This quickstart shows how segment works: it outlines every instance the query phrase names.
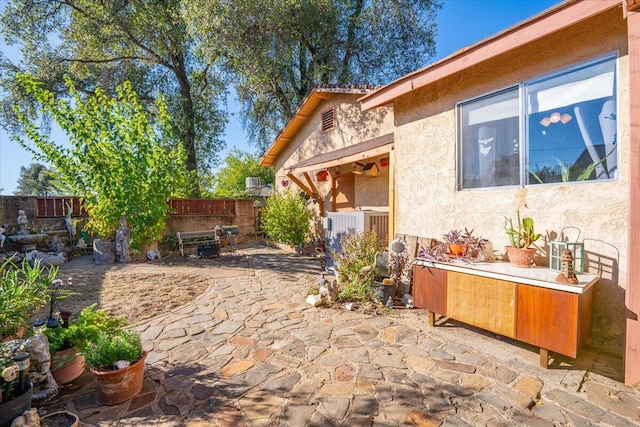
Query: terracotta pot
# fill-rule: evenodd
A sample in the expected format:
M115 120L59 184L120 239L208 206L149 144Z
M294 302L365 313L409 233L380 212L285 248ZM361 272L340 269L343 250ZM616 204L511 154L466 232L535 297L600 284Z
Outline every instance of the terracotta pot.
M75 414L71 412L65 411L60 411L45 415L41 419L41 427L77 427L79 424L79 417Z
M514 266L521 267L531 267L536 250L535 248L518 248L507 246L505 248L507 252L507 256L510 264Z
M15 418L20 416L26 410L31 409L33 391L33 387L31 383L27 382L27 391L14 399L0 405L0 427L9 427Z
M132 398L140 392L143 384L145 360L148 352L144 351L141 359L132 364L128 367L117 370L107 371L100 371L95 369L91 369L92 374L96 377L98 397L99 402L105 405L115 405L126 401Z
M64 384L72 381L79 377L83 373L85 365L85 358L83 354L79 354L79 350L75 348L59 351L52 355L51 367L51 371L56 382L60 384Z
M450 244L448 245L449 253L450 255L459 256L463 256L465 251L465 245L463 244Z

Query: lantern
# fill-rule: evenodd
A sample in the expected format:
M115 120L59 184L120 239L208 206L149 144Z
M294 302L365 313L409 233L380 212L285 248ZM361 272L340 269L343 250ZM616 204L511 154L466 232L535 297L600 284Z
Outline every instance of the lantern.
M577 241L581 231L575 227L564 227L561 231L559 240L551 241L549 242L550 246L550 250L549 254L550 258L549 262L550 270L554 272L561 272L562 268L562 256L563 250L567 249L570 250L573 255L573 268L576 274L580 274L584 272L584 243ZM574 228L578 230L578 235L575 241L571 241L565 240L563 230L566 228Z

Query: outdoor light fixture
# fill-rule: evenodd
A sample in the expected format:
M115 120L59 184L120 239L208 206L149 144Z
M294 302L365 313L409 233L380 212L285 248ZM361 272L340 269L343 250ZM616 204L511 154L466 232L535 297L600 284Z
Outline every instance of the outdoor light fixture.
M366 176L371 177L375 177L378 175L379 169L376 163L374 162L370 162L372 163L368 163L363 167L363 171Z
M540 122L541 126L547 127L551 124L554 124L560 122L564 124L568 123L573 117L569 114L566 113L562 114L558 112L554 112L549 116L543 118Z
M352 173L360 175L364 174L363 170L359 169L361 168L364 168L366 166L363 164L358 162L354 162L352 163L353 169Z

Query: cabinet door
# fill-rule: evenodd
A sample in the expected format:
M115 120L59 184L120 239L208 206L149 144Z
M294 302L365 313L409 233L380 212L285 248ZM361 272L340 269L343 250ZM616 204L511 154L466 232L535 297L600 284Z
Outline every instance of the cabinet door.
M495 279L454 272L449 272L447 280L447 316L465 323L512 338L515 337L516 283Z
M581 345L589 336L591 325L592 288L582 295L573 293L519 284L518 289L517 339L565 355L575 358Z
M425 309L438 314L445 315L447 310L446 304L447 284L447 271L423 266L413 265L413 295L415 307Z

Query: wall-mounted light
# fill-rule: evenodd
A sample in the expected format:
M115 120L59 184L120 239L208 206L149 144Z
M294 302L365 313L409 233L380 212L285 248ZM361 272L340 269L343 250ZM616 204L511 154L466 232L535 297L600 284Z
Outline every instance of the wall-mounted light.
M370 162L372 163L368 163L363 167L363 171L366 176L371 177L375 177L378 175L379 169L376 163L374 162Z
M540 122L541 126L547 127L551 124L554 124L560 122L564 124L568 123L573 117L569 114L566 113L562 114L558 112L554 112L549 116L543 118Z

